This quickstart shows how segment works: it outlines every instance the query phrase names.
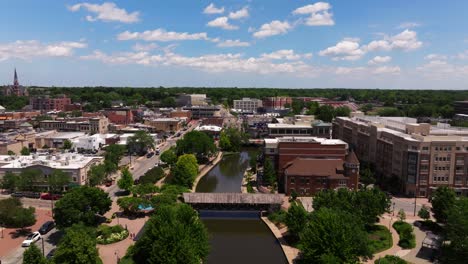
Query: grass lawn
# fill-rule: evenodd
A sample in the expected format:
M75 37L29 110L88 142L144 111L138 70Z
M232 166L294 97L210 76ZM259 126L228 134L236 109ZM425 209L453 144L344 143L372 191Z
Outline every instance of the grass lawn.
M371 251L373 254L381 252L388 249L392 247L393 243L392 238L392 236L389 230L385 226L379 225L375 225L367 229L367 231L369 240L369 247Z

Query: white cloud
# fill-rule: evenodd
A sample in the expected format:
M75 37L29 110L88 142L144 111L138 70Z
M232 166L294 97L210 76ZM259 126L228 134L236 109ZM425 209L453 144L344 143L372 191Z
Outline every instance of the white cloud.
M17 41L9 43L0 43L0 62L12 58L16 58L23 59L27 60L36 57L65 57L72 56L75 49L79 49L86 48L87 44L83 42L67 42L67 41L52 43L45 44L40 42L36 40L30 40L26 41Z
M331 26L335 24L333 18L333 14L328 11L333 7L329 3L323 2L317 2L317 3L304 6L297 9L293 11L293 14L300 15L309 15L306 20L304 24L311 26Z
M397 28L402 29L407 29L411 28L420 27L421 25L420 23L414 22L404 22L400 24Z
M457 54L456 58L460 59L461 60L467 60L468 58L468 50L465 50L465 51L458 54Z
M365 53L365 52L360 46L359 42L351 40L342 40L334 46L326 48L326 49L319 52L320 57L321 56L329 56L333 58L333 60L357 60L361 58Z
M424 74L428 78L438 80L445 80L455 78L465 78L468 73L468 65L459 65L451 64L446 61L440 60L433 60L417 68L418 72Z
M212 27L218 27L227 30L237 30L238 28L238 26L236 26L229 24L229 20L228 17L226 17L222 16L224 17L219 17L207 23L207 26Z
M446 60L447 58L447 56L446 55L438 54L428 54L428 55L424 57L424 59L429 60Z
M396 66L382 66L375 68L372 72L372 73L377 74L400 74L401 70L400 67Z
M205 14L222 14L224 11L224 7L218 8L212 3L211 3L206 7L205 8L203 12Z
M254 32L253 35L256 38L264 38L276 35L283 34L287 33L293 27L286 21L282 22L277 20L271 21L273 22L263 24L258 31Z
M156 41L166 42L171 41L194 40L209 40L207 33L203 32L199 33L194 33L166 31L165 29L160 28L155 30L150 30L142 32L132 32L126 31L118 34L117 39L120 40L135 40Z
M136 43L132 48L133 50L138 51L149 51L158 48L159 46L155 43L144 44Z
M417 32L406 29L402 32L396 35L388 37L384 37L384 39L370 42L367 46L368 51L376 51L380 50L387 51L396 49L400 49L406 51L414 50L420 48L423 43L417 39Z
M288 60L298 60L303 58L307 58L308 59L312 57L311 53L302 54L298 54L293 51L295 50L290 49L288 50L284 49L282 50L278 50L274 52L270 53L265 53L261 54L261 58L272 60L283 60L281 59Z
M127 52L110 55L104 53L96 49L92 54L80 57L81 59L86 60L98 60L103 62L107 64L135 64L148 65L156 63L163 61L163 58L159 55L151 55L147 52Z
M250 46L250 43L248 42L243 42L238 39L234 40L226 40L218 43L217 46L220 47L245 47Z
M112 22L116 21L126 23L134 23L140 20L139 16L139 12L135 12L129 13L123 8L118 8L116 4L111 2L106 2L100 5L98 4L94 4L83 2L85 3L79 3L69 7L68 8L70 11L75 12L79 11L81 8L85 9L89 12L95 14L95 16L87 15L86 20L91 22L99 20L106 22Z
M230 12L229 14L229 18L235 20L235 19L239 19L249 17L249 14L248 7L243 7L243 8L239 10L234 12Z
M370 65L374 65L386 63L390 61L391 61L392 58L389 56L375 56L374 58L368 61L369 66Z

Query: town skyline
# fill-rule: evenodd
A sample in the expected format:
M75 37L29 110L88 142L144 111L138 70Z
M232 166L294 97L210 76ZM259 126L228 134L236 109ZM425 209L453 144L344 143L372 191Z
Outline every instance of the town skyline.
M296 1L292 3L285 1L221 1L134 3L122 1L104 2L60 1L45 3L25 0L12 2L0 9L0 31L5 33L0 39L0 84L11 84L13 68L17 68L21 84L28 86L90 86L171 87L184 86L207 87L342 88L417 89L463 89L468 77L468 35L463 32L467 25L463 12L468 4L462 1L454 1L447 5L434 1L394 1L387 3ZM42 10L54 16L41 17L36 10ZM24 19L10 23L18 13L23 14Z

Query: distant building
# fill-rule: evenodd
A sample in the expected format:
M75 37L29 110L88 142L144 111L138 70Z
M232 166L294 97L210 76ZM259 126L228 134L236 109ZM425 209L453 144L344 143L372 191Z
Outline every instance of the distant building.
M190 111L186 110L174 110L170 112L169 113L169 117L174 118L185 118L187 121L191 120L192 117L192 113Z
M176 101L179 106L203 106L207 105L207 99L206 94L183 94L179 95Z
M292 104L292 98L290 97L267 97L262 100L263 107L268 111L277 110L282 110L289 107L285 107Z
M70 178L70 185L85 185L88 181L88 177L87 173L92 165L101 163L104 159L103 157L95 156L91 157L73 153L63 153L65 154L49 155L41 155L35 154L27 156L20 156L16 157L6 156L0 156L0 179L2 179L6 172L10 172L18 174L27 169L39 169L44 177L44 181L38 181L34 184L39 188L45 191L48 190L47 177L53 173L53 171L59 169L66 173Z
M131 109L127 107L118 107L114 108L109 108L104 110L104 115L108 118L111 123L119 125L126 125L130 124L134 122L134 118L133 113Z
M196 127L195 130L198 131L204 132L212 136L216 139L218 138L223 128L215 125L201 125L203 126Z
M215 116L215 114L221 110L221 108L217 106L187 106L182 108L185 110L187 110L191 111L192 115L192 118L197 119L203 118L207 118Z
M71 99L69 98L65 95L61 95L61 96L54 98L49 97L51 96L39 96L31 97L30 100L30 104L32 108L32 109L36 110L47 111L64 111L66 110L66 106L71 104Z
M258 108L263 106L262 101L258 99L246 98L242 98L242 100L233 100L233 108L236 110L240 110L240 112L256 113Z
M330 138L331 134L331 130L332 124L330 123L323 122L320 120L315 120L313 116L299 115L293 116L295 117L276 118L277 123L267 124L268 132L268 137L297 136L313 136L317 137Z
M7 86L4 89L3 94L6 96L13 96L11 95L20 96L28 96L28 92L27 89L19 84L18 76L15 68L14 73L14 78L13 85Z
M82 117L78 118L61 119L51 120L45 120L39 122L39 128L46 130L69 131L73 131L91 133L96 133L103 134L108 132L109 120L106 116L99 116L101 117L87 118Z
M281 137L272 139L265 139L264 152L265 158L270 158L273 162L278 173L280 190L282 190L289 195L294 191L301 195L311 195L323 189L331 189L344 188L355 189L358 187L359 167L359 163L354 153L349 151L347 143L341 140L336 140L313 137Z
M0 105L0 114L3 114L6 110L3 106Z
M455 102L454 103L454 113L457 114L461 114L468 115L468 101L457 101Z
M353 118L343 117L337 117L333 124L333 137L347 142L355 151L358 158L362 161L375 165L377 176L386 178L397 177L401 183L400 191L410 196L416 195L426 197L439 186L451 186L457 194L468 195L468 129L464 128L452 127L447 124L440 124L436 126L426 123L416 123L416 119L405 117L358 116Z
M179 118L156 118L154 119L149 119L144 121L144 124L153 127L153 131L160 132L174 132L179 130L183 128L184 120Z

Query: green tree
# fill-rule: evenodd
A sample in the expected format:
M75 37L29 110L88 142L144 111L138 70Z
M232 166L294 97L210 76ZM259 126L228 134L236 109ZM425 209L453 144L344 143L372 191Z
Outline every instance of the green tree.
M58 193L62 192L63 188L70 182L70 176L66 173L61 170L57 169L52 172L52 174L47 177L47 181L49 188L49 192L52 193Z
M42 173L40 170L36 169L26 169L22 171L21 171L18 183L18 188L22 191L33 191L37 188L36 187L35 183L41 180L42 178Z
M369 184L374 184L376 181L373 171L368 167L365 168L361 170L360 171L360 181L366 186L371 185Z
M26 156L30 155L30 151L28 147L23 147L20 152L20 153L22 156Z
M383 107L385 108L380 108L377 112L378 115L380 116L387 117L402 116L403 114L399 109L391 107Z
M103 215L105 212L109 211L112 203L107 193L98 188L85 186L80 186L82 187L72 189L68 192L55 204L54 213L54 220L59 228L65 228L77 223L82 223L88 226L94 226L98 224L98 215Z
M117 184L120 189L127 191L131 190L130 189L133 185L133 177L129 170L126 168L125 168L122 170L121 177L118 181Z
M144 131L137 131L134 135L128 138L127 143L127 147L131 154L132 153L137 153L140 155L142 155L147 152L147 150L155 147L155 143L154 139L148 132Z
M450 241L450 244L442 249L442 257L443 263L465 263L468 258L468 198L462 197L455 202L453 206L449 209L448 214L447 220L446 229L447 240Z
M292 202L290 207L289 208L285 218L285 223L288 228L288 232L296 239L298 239L306 224L309 217L307 211L303 208L302 204L298 204L297 202Z
M221 150L227 151L231 149L232 148L231 143L228 136L225 131L222 131L220 135L219 144L219 148L220 146Z
M175 101L174 97L168 97L164 98L161 102L161 106L166 107L175 107L176 105L176 99Z
M63 146L62 148L68 150L66 149L71 149L73 146L72 142L70 140L66 139L65 141L64 139Z
M368 246L368 241L367 234L364 230L362 222L351 214L345 212L327 208L322 208L312 213L311 218L300 235L302 257L300 263L329 263L331 255L334 263L358 263L361 256L366 258L372 256Z
M255 172L256 174L257 162L257 158L258 154L255 152L250 154L249 165L251 168L254 174Z
M92 187L102 184L106 176L106 169L104 164L100 164L96 165L92 165L87 173L88 179L88 185Z
M432 196L432 201L431 199L432 206L432 210L434 214L434 217L438 222L445 223L447 220L449 210L453 207L456 199L456 195L452 188L443 186L437 188Z
M204 132L196 131L191 131L186 133L183 138L178 140L176 144L176 152L178 156L185 154L194 154L196 157L199 163L203 163L211 156L216 152L216 147L213 139Z
M362 111L366 114L371 111L373 110L373 105L371 104L367 104L363 105L360 109Z
M13 191L17 188L20 178L19 180L19 176L14 173L10 172L6 172L2 179L1 186L2 189L6 189L12 191Z
M96 247L96 243L95 232L94 230L81 225L74 225L71 227L66 229L65 234L58 245L55 254L53 258L54 263L69 264L87 264L92 263L101 264L102 262L99 256L98 250Z
M333 120L334 116L334 111L335 111L333 107L329 105L323 105L319 107L316 112L316 118L325 122L330 122Z
M198 264L205 261L209 252L208 232L199 218L197 212L192 209L189 205L183 204L178 204L174 206L162 206L158 209L158 213L152 216L147 223L145 233L136 243L132 253L133 260L137 263L160 263L175 264L179 263L194 264Z
M26 249L23 253L23 264L46 264L47 262L45 258L40 250L35 244L31 244L29 248Z
M307 109L308 109L306 113L308 115L316 115L318 110L320 106L319 106L318 102L308 102L307 105Z
M173 178L171 183L191 188L195 179L198 174L198 164L196 159L193 154L184 154L178 158L178 160L175 166L171 168L171 171Z
M418 216L424 220L426 221L430 219L430 213L428 209L424 204L421 209L418 212Z
M399 220L400 221L402 222L406 220L406 214L404 210L402 209L400 209L397 216Z
M33 225L36 221L35 216L35 207L24 208L20 200L16 198L8 198L6 199L0 200L0 221L4 226L18 228L22 228Z
M220 140L219 144L221 149L228 151L238 152L240 149L243 142L245 138L243 134L237 128L233 127L227 127L229 128L225 128L223 132L221 132Z
M126 151L126 147L122 145L114 144L110 144L112 145L107 146L105 150L105 160L113 164L114 164L117 168L120 161L124 155Z
M272 186L276 183L277 179L277 177L276 172L271 159L269 158L265 158L264 163L264 167L263 174L264 180L268 185Z
M14 151L10 150L8 150L7 153L7 155L11 156L15 156L16 154Z
M334 109L334 116L343 117L349 117L351 113L351 109L349 107L345 106L341 106Z
M164 177L165 177L165 173L163 169L162 168L158 166L153 168L148 171L142 176L139 179L140 184L154 184L158 181Z
M301 114L305 106L304 101L300 100L293 100L291 106L292 113L295 115L297 115Z
M174 147L172 147L162 153L160 156L160 160L172 166L177 162L177 156L176 151Z
M122 210L123 210L125 215L131 215L139 211L138 206L141 205L146 205L150 203L144 199L140 197L122 197L117 200L117 203Z

